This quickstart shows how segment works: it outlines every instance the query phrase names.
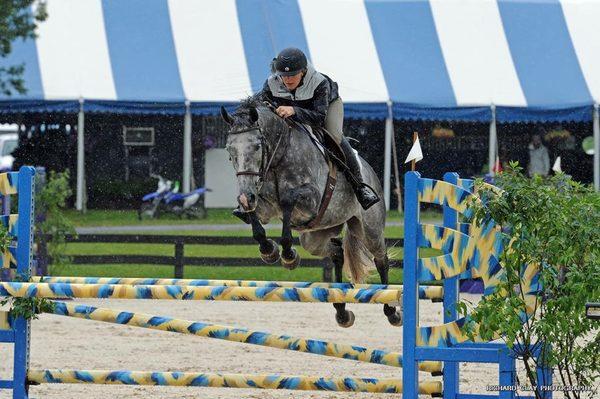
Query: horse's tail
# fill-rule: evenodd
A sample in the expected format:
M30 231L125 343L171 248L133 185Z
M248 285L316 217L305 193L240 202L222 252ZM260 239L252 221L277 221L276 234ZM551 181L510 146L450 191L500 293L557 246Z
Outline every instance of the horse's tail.
M352 283L362 283L368 277L370 273L375 267L372 255L359 237L352 233L351 229L347 229L343 242L344 261L343 268L346 274L350 279Z

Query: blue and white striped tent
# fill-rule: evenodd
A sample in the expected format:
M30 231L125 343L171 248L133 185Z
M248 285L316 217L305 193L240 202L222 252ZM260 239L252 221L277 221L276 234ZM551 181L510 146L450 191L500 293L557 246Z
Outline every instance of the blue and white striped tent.
M338 81L348 117L418 119L515 122L524 121L591 121L594 107L600 100L600 1L586 0L47 0L49 17L40 27L38 39L15 43L11 56L0 60L0 66L25 62L27 94L21 97L0 97L0 113L47 112L80 112L80 99L86 112L160 113L205 115L217 113L219 104L231 104L259 90L268 74L270 60L283 47L295 46L304 50L316 68Z
M27 96L1 99L4 112L17 105L34 112L39 106L56 106L56 110L78 110L77 100L84 99L87 111L114 111L183 112L183 102L192 101L194 113L215 112L215 104L235 102L260 88L268 72L269 62L281 48L293 45L305 50L315 67L337 79L350 116L387 117L386 102L391 99L395 118L490 120L490 104L496 104L498 121L592 120L591 106L600 100L600 2L579 0L197 0L48 0L49 19L40 26L38 40L14 43L13 53L0 64L26 63Z

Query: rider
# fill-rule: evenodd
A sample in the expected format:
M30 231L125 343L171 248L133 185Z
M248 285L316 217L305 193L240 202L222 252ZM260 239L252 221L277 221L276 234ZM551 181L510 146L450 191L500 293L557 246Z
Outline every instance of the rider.
M365 210L378 202L380 197L368 186L364 182L358 157L343 134L343 104L338 92L338 85L327 76L316 71L313 66L308 63L305 54L297 48L285 48L273 61L271 67L273 74L268 78L260 92L255 95L263 101L268 101L276 106L276 113L283 118L291 118L295 121L313 126L323 127L330 133L330 137L337 143L344 153L348 168L344 171L348 180L352 186L358 201Z

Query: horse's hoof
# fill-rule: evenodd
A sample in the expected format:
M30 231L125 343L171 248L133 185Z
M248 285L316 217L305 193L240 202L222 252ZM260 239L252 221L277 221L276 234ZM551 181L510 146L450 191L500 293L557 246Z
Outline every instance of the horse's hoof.
M345 311L344 315L342 316L336 314L336 321L340 327L347 328L352 327L355 321L355 316L353 312L351 311Z
M301 259L299 255L296 250L292 248L291 250L293 254L293 257L287 258L283 256L281 258L281 262L285 269L292 270L299 266Z
M402 314L399 312L393 312L395 313L389 316L388 315L388 320L391 325L396 326L401 326L403 325L403 321Z
M270 253L261 253L261 258L265 263L272 264L277 262L280 258L280 254L278 245L273 240L269 239L267 240L271 246L273 248L272 249Z

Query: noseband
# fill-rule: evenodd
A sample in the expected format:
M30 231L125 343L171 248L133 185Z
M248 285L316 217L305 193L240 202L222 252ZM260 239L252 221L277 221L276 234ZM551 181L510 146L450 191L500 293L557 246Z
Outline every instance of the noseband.
M262 164L263 166L265 156L265 152L264 148L265 142L260 126L255 125L244 129L229 131L228 134L238 134L245 133L257 130L259 131L261 140L261 164L260 168L262 169ZM246 175L253 176L262 176L262 172L260 171L241 171L236 173L236 176L242 176Z
M258 191L261 189L276 154L279 146L285 133L280 134L276 145L272 153L269 156L269 148L261 127L257 125L255 125L244 129L229 131L228 134L239 134L258 130L260 134L261 146L261 162L259 171L240 171L236 173L236 176L258 176L260 184ZM288 134L291 130L288 124ZM265 161L268 157L268 160L265 167Z

